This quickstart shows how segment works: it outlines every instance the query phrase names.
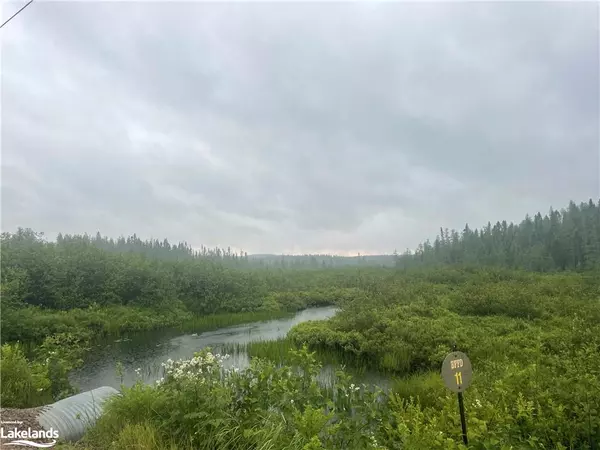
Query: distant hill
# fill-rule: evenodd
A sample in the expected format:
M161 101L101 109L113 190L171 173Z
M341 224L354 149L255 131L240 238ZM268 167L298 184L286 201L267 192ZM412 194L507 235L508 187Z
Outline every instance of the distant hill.
M321 267L332 267L355 266L380 266L393 267L397 258L393 255L374 255L348 256L326 255L287 255L265 254L251 254L247 256L249 260L266 265L306 266Z

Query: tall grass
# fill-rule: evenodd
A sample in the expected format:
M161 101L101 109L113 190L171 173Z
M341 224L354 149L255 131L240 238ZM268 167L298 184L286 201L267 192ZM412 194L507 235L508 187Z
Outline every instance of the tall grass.
M0 379L2 384L0 392L0 404L3 406L8 405L12 407L25 408L39 405L53 400L49 392L50 384L50 380L48 379L45 367L39 364L35 364L28 361L20 344L5 344L1 346L0 357Z
M278 319L292 317L295 313L283 311L258 311L254 312L228 313L194 317L183 322L176 327L182 331L189 332L201 332L212 331L221 328L234 326L248 323Z
M291 338L286 337L274 340L261 340L240 344L230 344L223 347L223 351L232 354L243 352L247 353L249 357L265 358L280 365L290 364L292 361L292 351L302 348L294 342ZM353 375L358 376L363 376L369 373L373 368L373 366L366 357L359 357L355 355L347 353L340 349L320 348L313 349L315 358L324 366L331 366L335 367L344 366L350 369Z

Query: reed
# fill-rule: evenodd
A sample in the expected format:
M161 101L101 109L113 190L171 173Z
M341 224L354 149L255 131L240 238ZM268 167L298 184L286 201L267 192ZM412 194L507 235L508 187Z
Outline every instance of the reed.
M296 350L300 348L289 337L278 339L277 340L255 341L245 344L235 344L228 348L227 353L231 353L243 351L247 352L248 356L268 359L279 364L289 364L291 361L291 350ZM336 367L343 366L350 367L354 375L362 376L376 367L367 357L362 357L347 353L341 349L323 348L311 348L315 353L315 357L323 366L327 365Z
M254 312L228 313L203 316L197 316L183 322L176 327L182 331L189 332L201 332L212 331L220 328L240 325L248 323L264 321L283 318L292 317L294 313L283 311L258 311Z

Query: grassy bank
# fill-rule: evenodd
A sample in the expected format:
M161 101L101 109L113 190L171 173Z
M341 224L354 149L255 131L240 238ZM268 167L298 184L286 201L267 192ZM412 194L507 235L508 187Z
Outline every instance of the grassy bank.
M185 321L176 327L182 331L199 333L216 330L220 328L229 327L249 323L284 318L293 317L296 312L284 311L257 311L255 312L221 314L217 314L206 316L194 317Z
M289 364L292 359L292 353L303 346L289 336L283 338L272 340L260 340L239 344L240 343L225 345L222 347L222 351L229 354L234 354L238 352L243 352L252 358L257 358L266 359L273 362L278 365L282 365ZM333 349L321 347L315 349L314 356L321 365L346 366L351 369L353 373L357 375L364 374L372 370L367 359L363 360L345 352L340 349Z

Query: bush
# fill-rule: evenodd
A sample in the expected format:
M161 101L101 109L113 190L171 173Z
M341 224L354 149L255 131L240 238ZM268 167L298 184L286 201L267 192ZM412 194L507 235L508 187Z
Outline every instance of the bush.
M32 363L28 361L20 344L5 344L1 346L0 371L0 379L2 383L0 394L0 402L3 407L24 408L38 406L52 400L52 397L50 392L51 382L48 376L47 367L41 364Z
M207 350L197 354L191 360L165 363L165 378L155 386L146 386L140 383L131 388L125 388L122 396L110 399L105 405L105 413L85 438L97 448L110 448L116 435L118 445L147 445L152 449L159 442L176 442L178 448L211 449L223 448L242 449L259 448L282 449L335 448L373 449L374 433L383 411L378 392L372 393L355 386L341 372L335 388L335 401L328 400L315 379L320 367L311 353L306 348L292 352L293 365L279 367L263 359L253 359L250 367L243 372L229 371L222 375L221 358ZM140 437L141 431L148 432L148 442Z

